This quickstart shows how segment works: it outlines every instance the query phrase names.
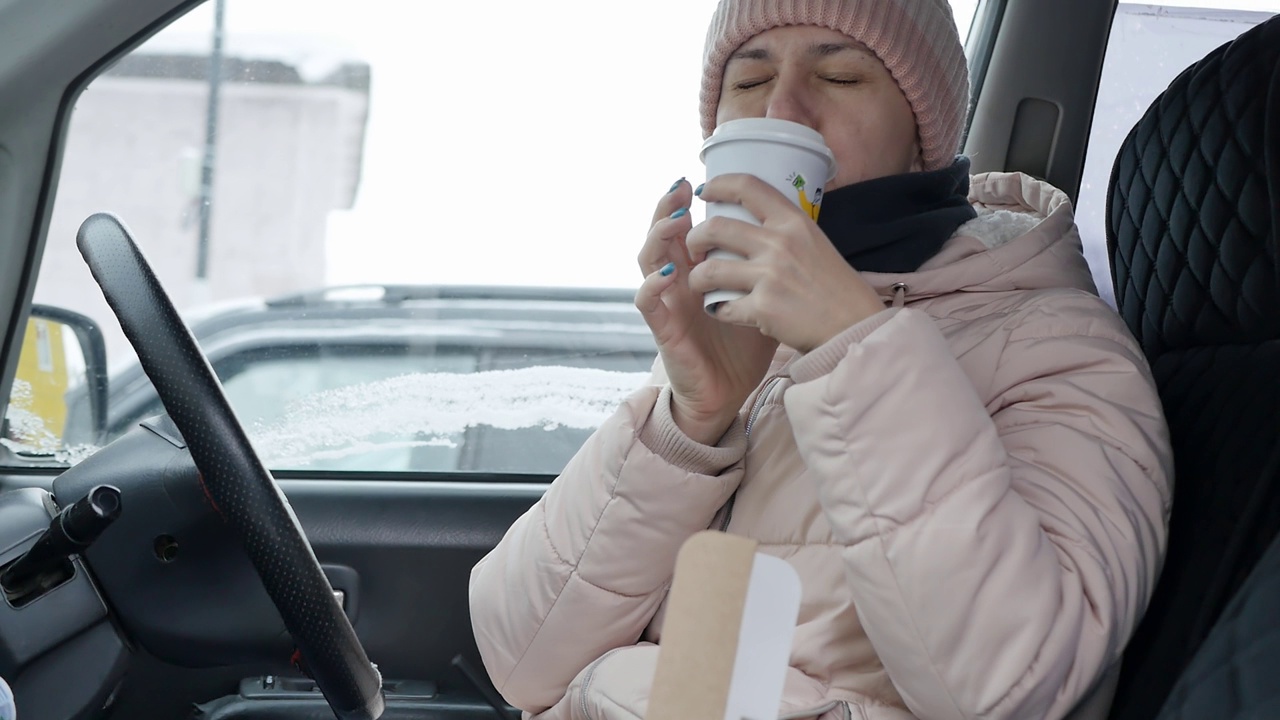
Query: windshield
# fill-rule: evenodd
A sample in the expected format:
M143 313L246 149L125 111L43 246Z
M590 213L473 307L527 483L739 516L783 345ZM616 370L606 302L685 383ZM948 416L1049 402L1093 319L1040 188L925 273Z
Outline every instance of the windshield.
M715 0L655 0L640 5L573 0L555 7L503 0L480 15L467 3L346 2L305 0L209 0L159 32L91 82L73 107L35 302L84 314L100 327L109 365L104 427L94 418L92 390L72 342L50 363L35 357L20 371L1 443L6 464L73 462L164 410L74 246L77 228L92 212L109 211L124 219L222 380L232 406L270 468L556 474L586 437L650 376L656 348L631 299L641 279L635 259L657 201L675 179L702 177L697 107L703 37ZM963 36L978 2L953 2Z

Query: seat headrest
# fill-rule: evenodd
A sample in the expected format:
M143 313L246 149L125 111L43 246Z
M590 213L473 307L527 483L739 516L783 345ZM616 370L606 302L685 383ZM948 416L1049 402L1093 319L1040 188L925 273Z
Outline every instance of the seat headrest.
M1280 88L1280 16L1276 16L1217 49L1179 75L1156 100L1123 143L1112 172L1107 211L1107 235L1118 308L1150 358L1169 349L1211 345L1252 344L1280 338Z

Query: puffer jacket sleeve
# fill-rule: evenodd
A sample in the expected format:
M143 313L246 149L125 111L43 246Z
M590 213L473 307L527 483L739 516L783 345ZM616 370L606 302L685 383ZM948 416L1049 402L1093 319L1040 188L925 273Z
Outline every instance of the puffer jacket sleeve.
M469 592L473 629L484 665L500 693L512 705L535 715L558 704L577 675L607 651L636 643L663 600L673 574L676 555L684 540L707 527L740 482L747 438L737 420L716 447L700 445L680 432L670 417L670 388L646 387L634 394L594 433L538 502L513 524L499 544L472 569Z
M923 718L1062 718L1118 658L1149 598L1163 557L1171 495L1171 455L1167 430L1147 363L1115 315L1095 298L1057 295L1052 307L1026 307L1006 323L1007 338L993 373L994 397L985 405L931 317L913 309L886 310L797 361L785 401L799 447L844 556L846 573L860 618L890 677L912 711Z

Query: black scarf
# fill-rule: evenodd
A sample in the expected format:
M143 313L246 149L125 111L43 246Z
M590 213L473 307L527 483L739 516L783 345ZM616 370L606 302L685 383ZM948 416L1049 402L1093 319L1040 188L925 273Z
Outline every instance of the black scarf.
M879 178L843 187L826 194L822 200L817 224L850 264L858 271L890 273L913 272L934 255L962 224L976 217L976 212L968 202L970 161L961 155L949 168L926 172L915 172Z

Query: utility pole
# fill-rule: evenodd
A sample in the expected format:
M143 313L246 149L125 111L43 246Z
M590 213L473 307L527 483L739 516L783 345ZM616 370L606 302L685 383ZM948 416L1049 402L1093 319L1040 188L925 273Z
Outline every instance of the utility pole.
M213 190L218 126L218 117L223 56L223 47L225 0L214 0L215 15L209 75L209 92L207 105L205 142L201 174L196 278L201 281L208 280L209 237L212 212Z

